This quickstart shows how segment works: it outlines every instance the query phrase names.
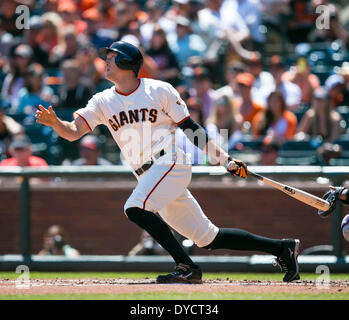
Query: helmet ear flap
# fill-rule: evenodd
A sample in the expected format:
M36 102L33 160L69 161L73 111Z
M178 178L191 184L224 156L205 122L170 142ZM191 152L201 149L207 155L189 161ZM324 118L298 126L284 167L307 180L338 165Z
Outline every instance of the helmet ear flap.
M131 70L133 68L132 63L129 59L121 54L119 54L115 56L115 63L120 69L127 70Z

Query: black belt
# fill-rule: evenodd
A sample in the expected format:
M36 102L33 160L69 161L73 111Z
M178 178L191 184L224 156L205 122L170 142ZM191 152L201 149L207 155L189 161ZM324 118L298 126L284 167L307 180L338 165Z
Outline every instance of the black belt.
M138 176L139 176L149 169L153 164L154 162L152 158L151 160L145 163L139 168L136 170L135 171ZM166 153L163 148L162 150L157 153L153 156L156 160L157 159L164 155Z

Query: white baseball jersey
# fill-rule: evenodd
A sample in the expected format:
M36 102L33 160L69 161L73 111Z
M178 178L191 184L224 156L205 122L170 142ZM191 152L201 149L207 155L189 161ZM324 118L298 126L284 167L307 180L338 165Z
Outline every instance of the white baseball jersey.
M126 95L116 91L115 86L93 96L85 108L76 111L74 117L80 116L85 120L91 131L99 124L103 124L108 127L114 139L119 146L128 164L135 170L140 167L154 155L163 149L167 151L165 155L157 159L151 167L140 176L136 176L138 180L138 184L126 202L124 208L125 212L128 208L136 207L159 214L171 227L184 236L192 240L200 247L210 244L216 236L219 230L205 215L197 202L187 188L191 179L191 166L190 161L179 161L187 157L182 150L175 147L175 133L177 125L189 117L189 113L185 104L177 92L170 84L161 81L142 78L136 89Z
M120 149L127 162L133 169L137 169L159 151L169 146L174 144L174 135L177 125L190 116L186 105L177 92L170 84L157 80L143 78L139 80L139 84L136 89L129 93L125 94L118 92L114 86L94 95L89 101L86 107L78 110L74 113L74 117L80 116L85 120L91 131L98 125L103 124L107 126Z

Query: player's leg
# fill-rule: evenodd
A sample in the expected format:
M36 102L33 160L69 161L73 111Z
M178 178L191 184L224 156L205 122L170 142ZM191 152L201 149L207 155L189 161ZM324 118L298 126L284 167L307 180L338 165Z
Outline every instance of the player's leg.
M285 273L283 280L287 282L299 279L299 269L297 259L299 252L299 247L300 243L298 239L273 239L256 235L247 231L233 228L221 228L218 233L216 238L208 245L203 248L209 249L227 249L236 250L259 251L269 253L276 256L276 261Z
M165 159L162 164L158 164L150 168L149 172L142 176L137 186L127 201L124 210L128 218L150 234L173 258L176 264L176 269L174 272L183 279L177 278L181 282L191 282L196 283L201 282L201 271L190 258L177 241L168 226L156 213L159 210L178 197L186 188L189 183L191 176L191 167L176 163L175 158L172 162ZM185 279L186 275L192 273L191 279ZM184 270L186 265L192 271Z
M286 273L284 280L291 281L298 278L298 265L297 260L299 241L290 239L287 240L273 239L256 235L247 231L233 228L220 229L213 225L211 221L204 214L194 197L187 191L177 199L167 205L164 209L159 212L162 218L175 230L193 241L200 247L208 249L220 249L243 250L265 252L276 256L278 262Z
M129 220L133 222L143 229L147 231L172 257L177 265L182 264L188 265L193 268L198 268L181 246L175 238L167 224L156 214L152 212L136 207L126 208L125 212Z

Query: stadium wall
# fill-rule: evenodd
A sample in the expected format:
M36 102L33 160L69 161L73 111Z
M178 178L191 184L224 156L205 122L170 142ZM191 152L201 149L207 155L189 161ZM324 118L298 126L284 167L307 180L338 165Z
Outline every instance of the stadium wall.
M141 232L139 228L128 221L123 212L123 206L135 184L123 180L111 182L97 182L85 181L81 182L47 183L31 186L31 217L32 253L36 254L42 248L43 236L48 227L53 224L59 224L66 230L68 242L82 254L91 255L126 255L137 242ZM254 183L228 183L203 179L191 183L190 189L210 219L217 225L221 227L232 227L245 229L257 234L278 238L295 237L301 239L303 249L317 245L331 244L331 219L322 219L317 215L316 210L293 199L276 190ZM0 255L20 253L19 242L19 186L3 186L0 196ZM292 184L295 186L320 197L328 188L304 182ZM224 250L209 251L195 247L194 255L224 255L232 252ZM250 253L234 251L233 255L245 255ZM344 251L349 252L349 246L346 242Z

